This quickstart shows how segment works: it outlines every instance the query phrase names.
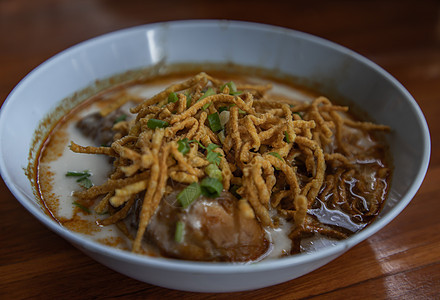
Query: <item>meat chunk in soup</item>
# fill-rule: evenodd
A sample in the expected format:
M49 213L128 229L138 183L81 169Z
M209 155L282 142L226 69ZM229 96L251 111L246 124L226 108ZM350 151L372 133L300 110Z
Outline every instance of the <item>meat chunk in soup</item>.
M147 229L146 238L160 249L163 255L181 259L205 261L230 261L234 262L255 260L262 256L268 249L269 243L266 239L264 230L256 219L247 217L238 207L238 201L231 193L223 191L219 198L213 199L201 197L191 205L188 209L184 210L175 203L176 193L172 193L162 201ZM184 233L180 241L176 241L175 232L177 222L182 222L184 226Z
M117 122L118 118L121 118L122 116L126 116L126 113L121 110L116 110L104 117L98 112L88 115L79 121L76 126L84 136L92 138L98 145L110 145L113 141L113 137L115 133L112 129L113 125Z

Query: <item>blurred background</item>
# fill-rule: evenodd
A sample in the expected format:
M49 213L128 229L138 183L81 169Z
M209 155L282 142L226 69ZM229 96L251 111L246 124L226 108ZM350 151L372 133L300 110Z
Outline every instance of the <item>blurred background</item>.
M165 0L159 1L129 0L125 1L115 0L0 0L0 67L7 68L6 78L0 78L1 90L0 98L4 98L18 80L39 64L53 55L77 43L107 32L147 23L186 19L227 19L242 20L277 25L317 35L343 45L359 53L392 70L396 65L392 63L404 55L411 60L416 60L422 70L425 61L433 57L438 57L440 40L439 1L433 0L410 1L406 0L317 1L235 0L214 1L198 0ZM413 75L428 77L437 75L440 71L438 66Z

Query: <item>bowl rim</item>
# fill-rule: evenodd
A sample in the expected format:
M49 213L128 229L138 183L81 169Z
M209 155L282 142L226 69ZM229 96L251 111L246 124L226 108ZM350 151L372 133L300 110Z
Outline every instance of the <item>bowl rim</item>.
M280 269L303 264L344 252L355 245L371 236L393 220L410 202L423 182L429 164L431 145L429 129L423 113L415 100L399 81L381 67L365 57L345 47L323 38L299 31L273 25L243 21L227 20L199 19L197 20L185 20L151 23L117 30L85 40L58 53L45 61L28 73L15 87L6 98L0 110L0 135L3 129L5 116L15 96L26 82L36 77L52 64L55 64L66 55L109 40L138 31L155 30L164 26L170 28L177 27L181 28L185 27L189 28L201 26L210 27L229 26L254 30L279 33L291 37L299 38L346 54L377 72L386 80L390 81L403 95L417 115L417 120L422 129L424 150L421 154L423 157L416 176L407 192L403 195L398 203L384 216L375 220L371 225L361 231L346 239L338 242L333 246L324 248L312 253L304 253L276 259L265 260L255 263L243 264L216 262L206 262L188 261L159 257L151 257L134 253L104 245L86 238L79 234L62 227L40 209L30 202L25 194L13 181L7 170L5 157L0 155L0 173L6 185L18 201L35 217L47 227L69 241L84 248L89 251L124 260L138 265L162 268L177 271L189 271L210 274L242 273Z

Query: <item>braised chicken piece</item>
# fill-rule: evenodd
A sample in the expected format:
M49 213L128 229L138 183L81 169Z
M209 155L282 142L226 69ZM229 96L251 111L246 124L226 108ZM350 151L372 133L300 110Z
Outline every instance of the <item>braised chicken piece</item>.
M264 230L256 219L247 217L238 207L238 201L231 193L223 191L219 198L211 199L202 196L188 208L184 210L175 202L177 192L171 194L164 198L147 228L146 239L157 246L164 256L182 259L204 261L224 261L239 262L257 260L268 250L269 243L266 239ZM179 221L183 224L183 233L180 240L176 237L176 225Z

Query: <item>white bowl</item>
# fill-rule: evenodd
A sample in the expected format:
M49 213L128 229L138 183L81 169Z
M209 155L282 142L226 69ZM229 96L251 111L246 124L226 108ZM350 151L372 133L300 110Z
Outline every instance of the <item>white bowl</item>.
M305 274L322 266L381 229L400 213L411 200L420 186L427 170L430 154L430 140L428 128L423 115L415 100L401 84L383 69L367 59L345 48L328 41L304 33L272 26L232 21L200 20L152 24L118 31L86 41L59 54L39 66L23 79L7 98L0 112L0 172L7 186L24 207L46 226L101 263L117 271L139 280L164 287L182 290L206 292L223 292L247 290L265 287L287 281ZM42 120L65 98L101 79L129 70L156 65L161 63L172 64L182 62L216 62L255 66L288 74L320 87L321 91L335 93L350 100L380 123L389 125L393 130L388 139L395 167L388 199L383 210L373 224L351 237L332 246L310 254L302 254L280 259L245 265L193 262L143 256L105 246L84 238L60 226L43 212L35 195L33 187L24 170L29 162L29 155L35 159L35 149L30 149L37 128Z

